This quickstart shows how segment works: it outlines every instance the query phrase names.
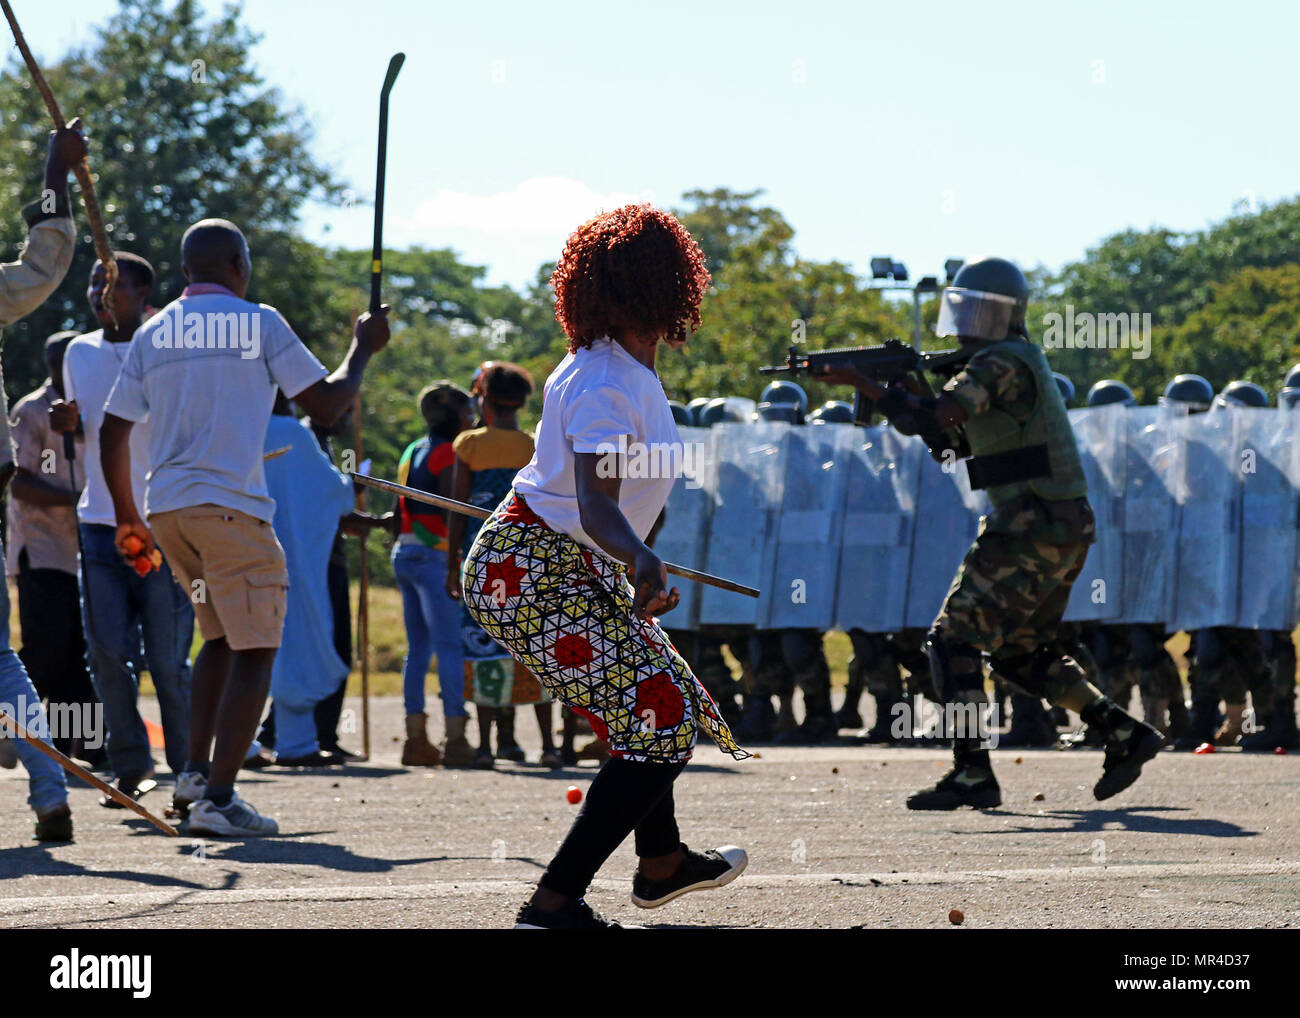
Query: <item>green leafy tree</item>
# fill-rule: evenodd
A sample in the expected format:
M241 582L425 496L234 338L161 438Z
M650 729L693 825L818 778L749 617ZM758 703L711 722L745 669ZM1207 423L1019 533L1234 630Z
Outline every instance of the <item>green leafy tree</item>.
M1295 355L1285 351L1294 345L1294 323L1287 325L1290 271L1300 259L1300 199L1292 199L1250 210L1243 209L1204 230L1180 233L1163 228L1142 231L1128 230L1112 235L1054 276L1039 273L1032 277L1031 332L1042 327L1043 316L1073 306L1075 312L1151 314L1151 356L1135 359L1129 350L1056 350L1049 353L1054 368L1070 375L1081 393L1101 377L1118 377L1128 383L1145 403L1156 399L1172 376L1189 370L1204 374L1217 386L1241 377L1263 382Z
M741 395L757 398L767 381L758 371L761 365L781 362L792 343L818 348L879 342L890 335L910 335L906 310L888 303L840 262L820 263L798 257L793 247L794 230L775 209L752 204L762 191L739 192L720 189L688 191L682 198L692 205L674 212L702 246L714 279L701 308L702 326L681 354L664 353L659 368L669 394L684 401L698 396ZM813 402L850 395L804 379L800 379Z
M1217 389L1236 379L1255 381L1275 396L1288 369L1300 359L1300 264L1289 264L1271 268L1243 268L1212 288L1210 300L1175 327L1158 332L1153 342L1155 369L1148 390L1152 392L1176 373L1190 371L1204 375Z
M111 244L149 258L159 277L154 303L159 306L176 297L184 285L179 258L180 236L191 223L206 216L232 219L247 233L255 262L250 298L277 306L305 340L312 344L345 326L331 302L321 251L295 234L300 210L306 200L334 200L342 191L329 170L310 156L312 134L304 116L256 73L250 53L258 38L240 23L240 7L232 5L208 20L197 1L123 0L87 45L43 66L66 115L82 114L91 144L90 161ZM0 221L8 224L9 255L21 240L19 207L37 195L48 116L22 62L13 58L0 77L0 167ZM44 375L40 347L46 335L64 328L95 329L85 297L86 282L95 258L83 214L77 213L82 242L64 283L43 307L5 334L5 372L15 395L28 390Z

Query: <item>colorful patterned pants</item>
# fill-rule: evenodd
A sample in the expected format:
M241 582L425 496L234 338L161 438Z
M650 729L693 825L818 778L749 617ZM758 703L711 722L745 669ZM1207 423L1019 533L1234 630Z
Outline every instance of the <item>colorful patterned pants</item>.
M750 756L737 745L713 701L655 620L640 620L633 611L633 593L623 566L550 528L513 492L484 525L463 564L462 587L465 605L485 631L507 649L560 700L590 720L595 735L609 742L613 755L632 761L681 762L691 758L698 724L704 726L719 747L738 760Z

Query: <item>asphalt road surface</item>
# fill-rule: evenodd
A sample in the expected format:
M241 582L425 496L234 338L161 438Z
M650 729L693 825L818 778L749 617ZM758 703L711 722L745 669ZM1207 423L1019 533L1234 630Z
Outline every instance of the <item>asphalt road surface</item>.
M656 911L640 911L627 901L634 858L629 842L606 864L587 900L620 921L671 927L947 927L952 908L964 912L964 927L1300 927L1300 756L1162 754L1148 766L1140 783L1103 805L1091 798L1102 755L1090 750L998 750L993 756L1005 800L999 810L914 814L902 807L908 793L938 778L949 756L940 748L759 747L760 758L736 763L705 741L676 786L682 836L694 847L741 844L750 852L749 870L729 888L687 896ZM23 769L0 772L0 924L13 928L499 927L510 923L577 809L564 796L569 785L586 788L596 765L550 772L533 765L498 764L495 771L400 768L401 700L386 697L372 703L373 760L341 770L244 772L240 794L280 822L281 836L263 840L169 839L132 814L100 808L96 791L78 786L71 791L77 841L45 848L33 843ZM535 761L539 739L531 713L519 712L519 738ZM158 787L143 802L159 814L171 799L164 765ZM143 711L157 719L156 703L146 700ZM359 749L360 735L346 735L345 744Z

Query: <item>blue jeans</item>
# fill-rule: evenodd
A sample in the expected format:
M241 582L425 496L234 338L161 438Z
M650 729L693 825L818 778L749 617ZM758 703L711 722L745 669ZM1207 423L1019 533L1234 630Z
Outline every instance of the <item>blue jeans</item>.
M166 761L174 774L179 774L187 761L191 678L189 655L195 623L194 609L185 591L177 584L165 560L161 569L140 577L122 557L114 545L115 528L105 525L81 524L82 553L81 574L82 612L92 681L103 705L108 731L106 747L112 769L118 777L135 778L150 771L153 765L147 731L138 710L138 673L146 666L157 694L164 732Z
M464 702L464 662L461 632L461 604L445 592L447 553L419 544L399 543L394 549L392 562L403 605L403 614L408 643L408 653L403 664L403 685L405 709L408 715L423 713L425 709L425 680L435 649L444 717L466 717Z
M0 706L32 734L48 743L49 737L47 718L40 699L21 661L10 645L10 603L7 583L0 586ZM62 768L26 741L15 736L15 749L29 775L29 791L28 802L37 813L44 813L67 802L66 782Z

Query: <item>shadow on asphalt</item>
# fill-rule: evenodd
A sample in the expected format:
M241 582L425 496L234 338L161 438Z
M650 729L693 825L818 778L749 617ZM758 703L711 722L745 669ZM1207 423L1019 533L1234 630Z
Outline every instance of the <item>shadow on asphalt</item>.
M305 837L334 832L295 832L289 835L243 841L199 838L181 834L186 840L184 846L179 846L179 855L192 855L197 842L202 841L203 857L210 862L237 862L241 863L311 865L339 872L370 873L385 873L404 866L447 861L455 857L437 856L402 859L383 859L361 855L341 845L300 840Z
M1000 831L978 831L966 832L972 834L1039 833L1049 834L1101 832L1114 825L1123 830L1140 833L1205 836L1222 838L1251 837L1259 833L1233 823L1212 818L1161 815L1188 813L1186 808L1162 806L1139 806L1119 809L1071 810L1049 810L1033 814L997 809L981 811L992 816L1033 818L1040 821L1045 818L1068 820L1071 826L1046 830L1040 826L1016 825Z
M263 779L289 777L335 777L364 778L389 777L409 773L409 768L372 766L368 764L354 764L336 767L309 767L297 768L273 766L256 770L251 773L263 775ZM253 783L259 779L246 776L250 773L241 769L239 783Z
M209 884L184 879L162 873L86 867L60 858L44 845L0 849L0 880L30 875L64 877L93 877L127 881L147 886L188 888L195 890L212 889ZM146 821L140 821L147 829L154 830ZM237 874L230 875L237 880Z

